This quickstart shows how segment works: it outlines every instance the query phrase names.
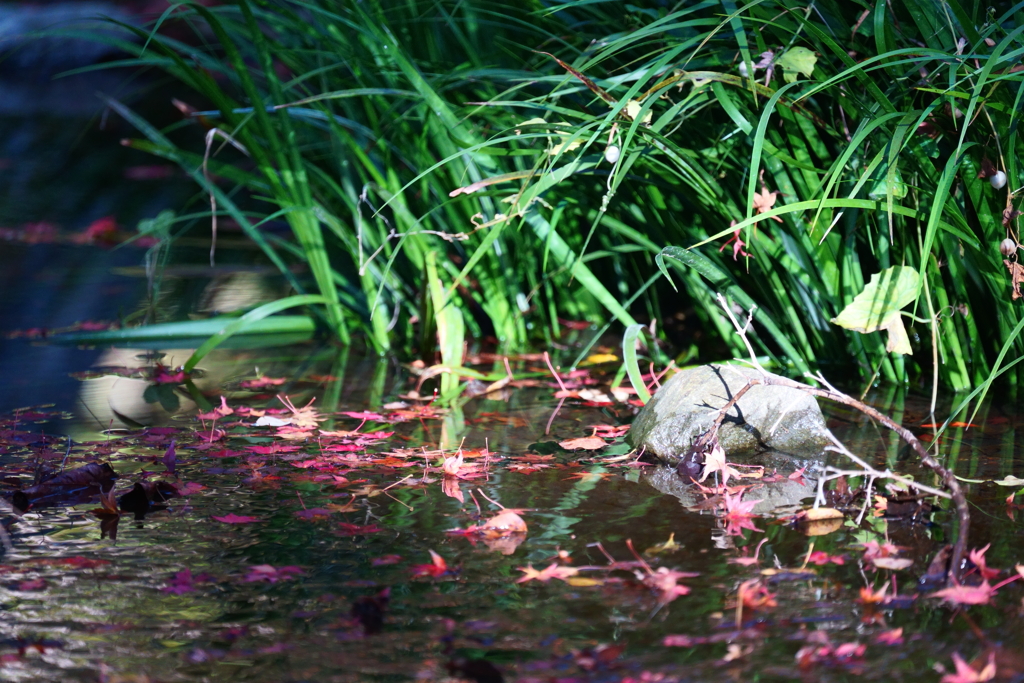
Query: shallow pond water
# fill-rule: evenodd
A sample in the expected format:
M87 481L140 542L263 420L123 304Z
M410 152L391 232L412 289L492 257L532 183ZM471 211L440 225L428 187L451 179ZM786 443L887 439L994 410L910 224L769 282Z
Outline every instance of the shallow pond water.
M5 680L302 681L408 680L605 681L939 679L936 664L951 670L953 651L969 658L999 646L1001 681L1021 676L1023 581L1006 584L990 602L961 613L929 596L939 586L918 586L930 559L951 534L950 516L940 508L914 518L876 516L872 508L858 526L856 503L842 526L827 535L808 537L785 514L814 497L813 465L798 483L798 461L769 469L744 496L776 501L737 529L689 485L682 499L662 492L656 469L636 462L614 427L630 423L636 407L619 403L601 407L554 400L552 386L516 388L497 401L478 397L447 408L400 399L416 379L393 362L357 357L311 343L279 349L219 352L208 367L206 419L166 412L140 398L152 379L153 357L140 350L106 352L145 369L84 374L76 404L7 414L0 425L0 456L6 493L29 486L38 471L107 461L117 473L116 497L138 482L168 481L180 492L138 520L123 512L113 529L97 491L78 500L62 489L10 525L11 544L0 565L0 662ZM940 446L963 477L991 481L1022 473L1015 444L1015 416L990 408L976 428L947 431ZM1017 509L1005 499L1019 488L983 483L969 485L974 519L971 548L992 544L984 558L1006 578L1022 560ZM928 482L896 440L845 409L829 409L831 429L878 468L888 465ZM862 543L889 539L913 565L902 571L879 570L862 559ZM456 533L500 514L500 506L518 511L528 530L512 536ZM890 393L869 399L909 425L925 422L926 402ZM596 424L607 445L599 450L566 450L557 442L592 435ZM281 421L297 418L274 394L286 393L301 415L295 425L255 427L261 410ZM662 567L685 573L668 582L684 588L670 594L648 577ZM458 477L446 477L440 465L461 446L465 459ZM103 406L120 406L150 427L126 425L124 412L97 415ZM884 604L872 605L860 592L888 586ZM311 400L321 412L303 426L301 409ZM737 614L737 591L746 583L749 606ZM514 362L515 373L543 368L536 360ZM220 394L233 413L213 415ZM557 575L523 579L554 564Z

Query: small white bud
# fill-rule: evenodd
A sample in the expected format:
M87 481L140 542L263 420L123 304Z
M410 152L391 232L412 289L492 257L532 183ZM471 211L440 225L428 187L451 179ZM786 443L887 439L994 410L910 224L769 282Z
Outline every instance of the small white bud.
M1001 243L999 249L1002 255L1008 258L1017 251L1017 245L1014 240L1010 238L1006 238Z
M1005 187L1007 180L1006 174L1003 171L999 170L989 177L990 184L997 190Z
M738 66L739 74L744 78L748 78L749 73L746 61L741 61Z
M615 164L619 160L620 156L620 148L616 145L609 145L604 152L604 157L607 162L611 164Z

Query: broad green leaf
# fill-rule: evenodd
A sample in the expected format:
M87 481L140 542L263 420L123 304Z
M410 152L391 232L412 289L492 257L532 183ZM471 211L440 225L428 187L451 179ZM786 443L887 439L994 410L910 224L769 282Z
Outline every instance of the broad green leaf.
M794 82L797 78L797 74L803 74L806 78L811 78L817 59L817 55L812 51L807 48L798 46L787 51L780 57L776 60L776 64L783 69L785 82L790 83Z
M907 334L900 317L901 309L917 299L920 277L915 269L905 266L894 266L880 273L874 274L864 289L832 322L842 327L863 333L868 333L884 329L890 332L886 350L908 355L912 352Z
M632 120L636 120L640 113L643 105L637 100L629 100L626 107L626 115ZM644 117L641 123L648 125L651 123L653 112L649 110Z
M885 173L872 186L868 193L869 198L876 200L884 200L887 196L889 174ZM908 188L902 177L898 167L894 169L892 176L892 195L894 199L903 199L908 193Z

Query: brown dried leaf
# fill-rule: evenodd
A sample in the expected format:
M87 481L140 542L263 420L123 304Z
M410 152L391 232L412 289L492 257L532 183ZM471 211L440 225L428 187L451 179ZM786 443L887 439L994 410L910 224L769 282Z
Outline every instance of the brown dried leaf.
M1024 266L1015 261L1003 260L1004 264L1008 269L1011 277L1011 281L1012 300L1015 301L1023 296L1019 288L1021 284L1024 284Z
M597 85L589 78L581 72L550 53L538 51L541 54L547 55L552 58L567 71L578 79L599 97L607 103L613 105L617 104L617 100L612 96Z

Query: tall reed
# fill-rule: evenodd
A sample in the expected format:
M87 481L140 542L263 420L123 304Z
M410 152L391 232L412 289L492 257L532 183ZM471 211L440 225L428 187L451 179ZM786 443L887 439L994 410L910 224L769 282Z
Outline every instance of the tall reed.
M700 329L700 356L710 360L735 343L714 295L725 292L739 310L755 308L756 344L781 367L900 381L923 375L958 391L983 383L1008 354L1021 355L1020 314L1000 242L1017 237L1022 142L1018 134L1024 89L1024 4L907 0L885 3L710 0L665 7L658 3L353 2L340 0L238 1L218 8L182 2L152 31L137 30L132 63L166 70L211 105L204 117L247 151L249 158L212 157L209 169L219 184L196 172L205 153L199 139L178 145L119 105L146 137L134 145L183 164L277 264L298 258L308 264L311 287L323 297L326 320L343 338L358 328L381 350L415 341L416 318L454 306L472 338L494 337L506 351L560 338L562 318L630 325L689 312L689 330ZM906 319L912 354L888 353L884 333L847 330L831 322L864 288L871 276L894 266L910 266L922 276ZM276 242L232 197L259 197L290 226L294 240ZM194 25L198 38L187 44L168 37L162 26Z

